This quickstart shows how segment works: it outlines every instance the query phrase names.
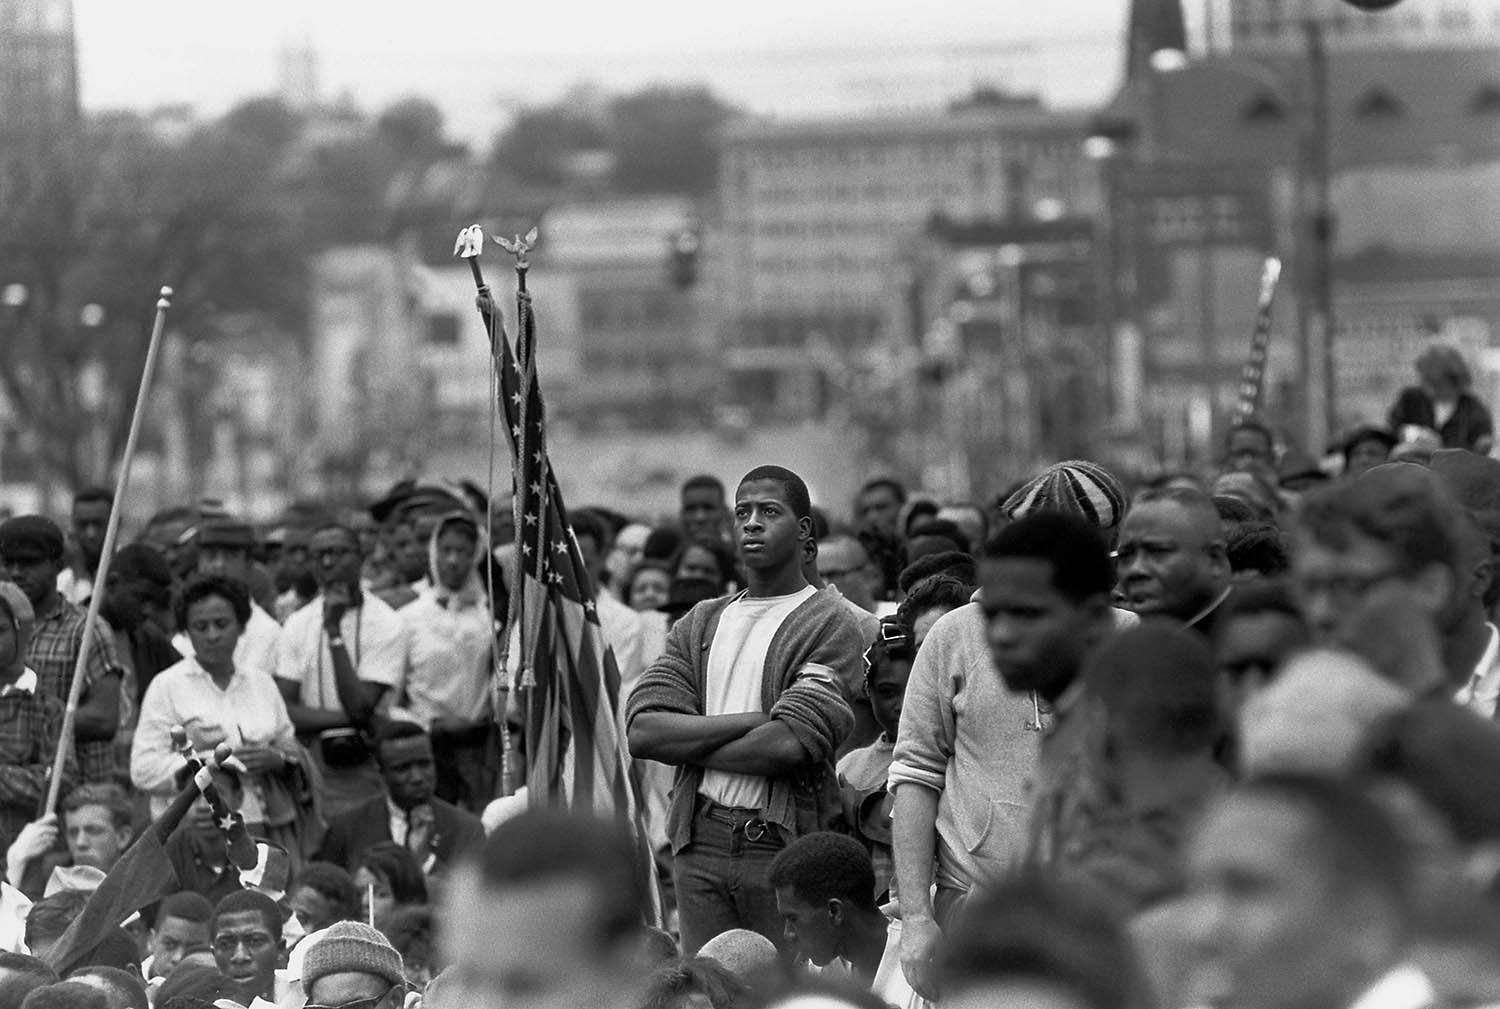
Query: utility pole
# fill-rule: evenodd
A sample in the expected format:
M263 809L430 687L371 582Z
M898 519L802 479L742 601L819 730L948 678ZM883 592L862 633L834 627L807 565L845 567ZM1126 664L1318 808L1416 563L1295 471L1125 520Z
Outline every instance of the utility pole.
M1313 295L1322 343L1321 401L1323 441L1307 448L1317 454L1338 432L1336 333L1333 268L1335 222L1331 194L1331 124L1329 101L1328 62L1321 21L1310 17L1304 22L1311 104L1311 163L1314 192L1310 225L1313 257Z

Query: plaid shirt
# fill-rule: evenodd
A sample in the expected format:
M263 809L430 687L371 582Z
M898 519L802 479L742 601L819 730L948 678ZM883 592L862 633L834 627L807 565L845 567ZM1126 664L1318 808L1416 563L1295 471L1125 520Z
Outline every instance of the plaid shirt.
M79 648L82 643L86 614L83 609L58 597L58 606L46 615L38 615L26 658L27 665L36 671L39 681L38 693L56 699L65 705ZM117 656L112 631L101 617L94 631L94 643L90 650L84 673L83 697L87 697L93 686L109 675L122 673L122 666ZM76 744L75 749L82 781L88 783L116 781L117 767L112 739Z
M15 682L0 689L0 844L8 848L24 825L37 817L46 792L47 781L63 714L63 704L38 690L36 675L27 669ZM64 787L77 779L70 763L64 770Z

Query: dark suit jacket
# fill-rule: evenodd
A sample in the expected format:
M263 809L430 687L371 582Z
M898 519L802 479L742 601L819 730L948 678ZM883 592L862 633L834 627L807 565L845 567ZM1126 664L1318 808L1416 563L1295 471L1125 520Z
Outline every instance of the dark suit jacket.
M317 859L342 866L352 872L355 862L362 851L375 844L392 841L386 797L383 793L331 820ZM435 847L438 868L445 868L477 848L485 840L481 822L471 814L435 796L431 801L435 819L437 839Z

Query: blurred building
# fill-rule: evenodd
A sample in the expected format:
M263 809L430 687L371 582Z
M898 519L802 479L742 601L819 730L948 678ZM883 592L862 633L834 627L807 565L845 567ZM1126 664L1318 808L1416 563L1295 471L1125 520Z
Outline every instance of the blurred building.
M72 0L0 0L0 135L8 148L21 139L36 141L69 133L76 127L79 114L77 67Z
M1300 50L1303 45L1303 21L1313 16L1323 25L1328 46L1333 50L1388 50L1394 48L1440 47L1500 42L1500 0L1402 0L1397 8L1381 11L1363 11L1342 0L1210 0L1207 41L1215 50L1262 54Z
M926 323L911 313L914 283L909 259L929 220L938 213L954 221L1054 219L1095 213L1100 203L1095 167L1082 156L1088 117L1044 108L1038 101L989 92L944 111L898 116L798 122L744 121L726 131L721 161L720 249L714 279L722 358L728 373L724 402L745 407L755 419L802 420L822 416L830 403L830 360L855 361L882 340L918 340Z
M1097 222L1093 217L1035 218L983 218L960 221L938 216L929 221L914 263L918 279L915 310L927 323L914 376L916 411L907 427L924 435L914 454L923 461L923 485L953 499L971 496L977 486L995 492L1052 461L1092 454L1100 430L1108 421L1104 388L1107 347L1099 315Z
M1242 15L1284 13L1294 44L1248 53L1238 51L1185 62L1151 61L1149 42L1121 94L1096 122L1110 191L1111 298L1118 370L1138 358L1146 375L1139 403L1121 403L1120 419L1146 433L1168 463L1210 459L1233 407L1238 376L1248 351L1260 263L1272 251L1285 261L1273 332L1268 412L1292 438L1321 433L1319 401L1304 415L1303 375L1322 385L1321 303L1334 318L1334 428L1381 415L1397 385L1410 382L1412 349L1435 337L1453 337L1474 351L1500 339L1500 317L1488 292L1500 285L1500 228L1494 215L1500 191L1500 43L1436 44L1432 32L1417 32L1408 14L1436 9L1410 0L1376 16L1384 34L1361 45L1336 45L1339 10L1364 25L1366 16L1344 3L1315 4L1329 37L1325 60L1309 55L1297 3L1232 4ZM1317 265L1323 240L1328 247L1326 289ZM1327 187L1329 215L1318 215L1321 186ZM1170 39L1156 50L1178 48Z

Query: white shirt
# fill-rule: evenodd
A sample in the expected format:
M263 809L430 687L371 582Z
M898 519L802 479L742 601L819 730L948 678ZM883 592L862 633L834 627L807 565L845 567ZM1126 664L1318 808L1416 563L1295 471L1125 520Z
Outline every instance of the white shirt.
M387 798L388 823L392 840L397 844L403 847L408 847L410 824L408 812L399 808ZM435 851L430 851L426 859L420 866L424 874L430 874L436 866L437 858Z
M1376 981L1349 1009L1424 1009L1433 1005L1436 1000L1436 994L1430 981L1422 971L1413 965L1408 964L1396 967Z
M1489 638L1485 650L1466 684L1456 692L1454 701L1487 719L1494 719L1500 697L1500 628L1488 623Z
M329 643L323 628L323 599L321 594L292 615L283 626L278 646L275 677L301 685L300 703L314 709L340 712L344 710L338 695ZM407 628L395 611L373 594L364 592L361 607L348 609L341 618L339 631L360 680L397 689L401 684L408 658L409 636Z
M487 601L460 603L455 596L447 607L439 601L431 586L425 586L417 599L396 613L408 631L409 661L405 682L406 704L413 717L429 728L437 717L453 717L475 722L490 713L491 653L494 645L493 618Z
M791 595L759 598L742 596L727 605L722 612L710 647L705 677L704 714L709 716L763 711L761 696L768 650L772 640L786 618L817 591L810 585ZM765 806L768 795L768 783L764 777L707 770L699 790L702 795L725 806L760 809Z
M251 615L234 650L233 659L236 667L256 670L271 674L276 670L277 646L282 627L262 607L251 601ZM181 655L191 657L195 653L188 634L180 631L172 639L172 643Z
M294 751L295 732L286 707L272 676L263 671L236 667L227 687L221 690L195 658L186 658L158 674L148 685L132 745L130 764L131 783L150 794L152 815L159 817L175 794L174 779L184 760L171 743L170 730L173 725L183 725L195 750L211 750L219 743L273 747L286 755ZM247 780L241 811L248 822L264 820L264 808L258 785Z

